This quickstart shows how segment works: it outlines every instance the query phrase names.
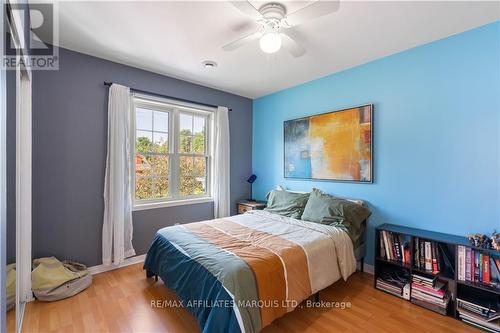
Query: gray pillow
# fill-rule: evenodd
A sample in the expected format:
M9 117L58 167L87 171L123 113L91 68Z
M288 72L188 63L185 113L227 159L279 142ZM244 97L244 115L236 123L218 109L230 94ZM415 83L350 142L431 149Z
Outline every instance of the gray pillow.
M370 210L359 204L340 198L329 195L317 189L313 189L310 195L301 218L303 220L340 227L342 227L349 235L355 245L359 244L360 238L364 233L366 226L366 220L371 214Z
M301 194L303 193L295 193L282 190L274 190L269 192L267 196L267 207L263 210L284 216L300 219L302 215L305 206L308 200L309 193Z

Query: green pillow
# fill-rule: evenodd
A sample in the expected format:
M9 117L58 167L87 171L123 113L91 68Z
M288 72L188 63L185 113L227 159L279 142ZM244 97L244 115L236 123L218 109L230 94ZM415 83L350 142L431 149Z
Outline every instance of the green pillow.
M301 194L303 193L295 193L282 190L272 190L267 196L267 207L263 210L284 216L300 219L307 201L308 201L309 193Z
M366 220L371 214L370 210L359 204L343 199L332 196L314 188L310 195L301 218L303 220L324 224L341 227L347 232L355 245L359 243L360 239L364 232L366 227Z

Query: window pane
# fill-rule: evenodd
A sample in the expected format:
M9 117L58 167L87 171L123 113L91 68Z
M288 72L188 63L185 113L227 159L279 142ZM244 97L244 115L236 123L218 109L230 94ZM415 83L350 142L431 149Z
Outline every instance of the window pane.
M194 194L197 195L205 194L206 190L206 178L204 177L195 177L194 180Z
M181 196L189 196L194 194L195 188L195 182L193 177L181 177L180 180L180 185L179 192Z
M184 133L189 135L192 134L193 120L193 116L181 113L180 113L179 117L180 123L180 131L181 135L184 131Z
M153 123L152 118L152 111L147 109L137 108L136 111L136 128L142 130L147 130L151 131L153 129L152 127Z
M156 180L154 188L154 198L166 198L168 195L168 178L162 177L158 178L154 179Z
M200 195L205 194L205 186L206 180L205 182L206 177L194 177L188 176L186 177L181 177L180 182L180 187L179 191L181 195L181 196L185 196Z
M140 178L136 178L136 182L135 197L140 200L143 199L151 199L152 197L152 188L153 182L151 177L138 177Z
M164 153L168 152L168 133L154 132L153 135L153 148L154 152L160 153Z
M180 173L181 177L186 176L192 176L193 174L193 158L191 157L181 156L180 159Z
M199 117L195 116L194 118L193 125L193 134L204 134L205 130L205 117Z
M154 131L168 132L168 113L159 111L154 111Z
M150 132L138 130L136 133L136 151L139 152L151 152L152 150L152 132Z
M196 176L201 176L205 177L206 173L206 158L204 157L194 157L193 160L193 175Z
M192 137L192 152L195 153L204 154L205 152L205 137L203 133L199 133Z
M179 152L184 153L190 153L192 148L192 143L193 137L189 135L184 135L186 134L181 133L179 141Z
M145 176L151 176L153 175L151 161L151 157L149 156L137 153L136 156L135 163L136 177Z
M168 160L168 156L151 156L150 159L154 175L158 177L162 177L167 178L169 175Z

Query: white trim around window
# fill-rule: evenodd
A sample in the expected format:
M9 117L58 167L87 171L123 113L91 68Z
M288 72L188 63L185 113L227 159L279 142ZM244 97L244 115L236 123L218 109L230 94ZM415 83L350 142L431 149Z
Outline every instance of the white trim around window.
M193 104L181 103L174 103L170 100L136 94L132 94L133 106L131 121L131 141L130 146L132 151L131 158L131 178L133 207L134 211L211 202L213 201L211 184L212 176L212 158L213 110ZM168 165L168 174L167 178L168 188L167 197L155 198L155 186L163 178L156 174L141 177L151 178L152 194L150 198L136 199L136 169L137 165L136 156L136 136L138 131L151 132L151 152L145 152L140 155L152 157L156 156L166 158ZM192 116L193 122L190 136L192 143L194 136L194 118L204 118L204 152L181 152L180 145L181 138L180 131L180 115ZM180 195L181 165L182 157L193 157L193 169L190 177L194 178L198 177L204 179L204 194ZM140 128L136 118L138 107L152 111L152 119L151 130ZM168 124L167 129L155 131L155 112L163 112L167 114ZM167 136L167 151L155 148L155 134ZM194 170L195 159L205 158L205 174L195 175Z

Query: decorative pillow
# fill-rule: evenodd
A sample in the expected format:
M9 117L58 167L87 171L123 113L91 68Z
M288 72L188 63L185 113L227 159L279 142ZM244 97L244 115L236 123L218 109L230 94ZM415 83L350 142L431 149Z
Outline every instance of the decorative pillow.
M300 219L302 215L305 206L308 200L309 193L296 193L280 190L273 190L267 194L267 207L263 210L284 216Z
M317 189L313 189L310 195L301 218L302 220L335 226L344 228L352 240L354 244L357 244L365 229L365 221L371 214L370 210L361 205L345 199L335 197L325 193Z

